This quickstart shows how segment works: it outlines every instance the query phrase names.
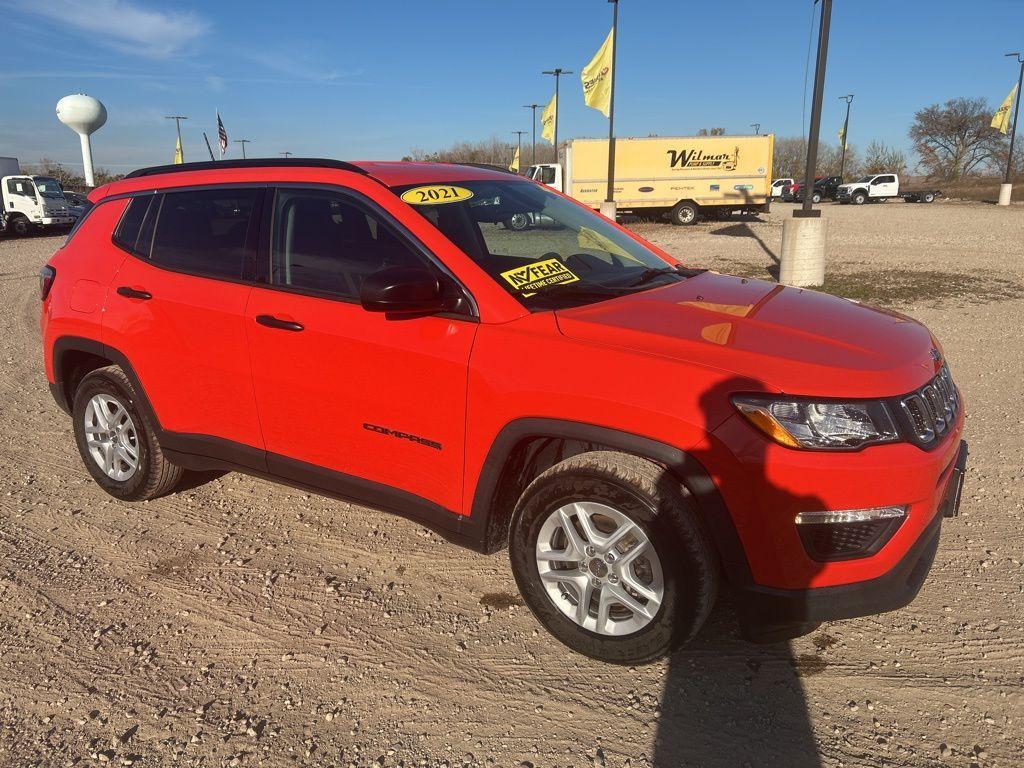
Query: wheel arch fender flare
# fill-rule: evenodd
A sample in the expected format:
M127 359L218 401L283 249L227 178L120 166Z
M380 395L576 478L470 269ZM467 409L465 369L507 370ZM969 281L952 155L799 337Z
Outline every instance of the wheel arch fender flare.
M143 386L128 358L119 350L94 339L75 336L61 336L54 341L51 350L54 381L50 386L54 397L60 407L70 414L73 407L74 392L67 392L67 378L73 372L65 369L65 363L68 353L78 352L88 354L109 361L122 369L135 391L136 399L135 405L142 410L159 435L161 431L160 423Z
M725 568L727 580L735 584L753 583L750 567L738 533L723 499L712 477L698 460L683 450L660 441L626 431L587 423L546 418L527 417L514 420L505 425L494 439L483 463L471 507L471 519L475 520L474 527L485 535L484 551L495 551L504 539L511 517L502 513L500 495L503 473L514 451L523 441L537 439L562 439L587 443L648 459L664 466L687 490L694 498L698 511Z

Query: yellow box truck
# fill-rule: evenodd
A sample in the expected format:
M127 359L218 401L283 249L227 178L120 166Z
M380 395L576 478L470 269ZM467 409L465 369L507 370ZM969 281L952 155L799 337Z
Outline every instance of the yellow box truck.
M691 224L703 217L719 219L736 211L767 212L770 203L774 135L724 136L621 138L616 140L614 198L620 213L665 214L674 224ZM608 141L599 139L574 139L567 142L557 164L531 165L526 175L565 193L595 209L599 208L607 193Z

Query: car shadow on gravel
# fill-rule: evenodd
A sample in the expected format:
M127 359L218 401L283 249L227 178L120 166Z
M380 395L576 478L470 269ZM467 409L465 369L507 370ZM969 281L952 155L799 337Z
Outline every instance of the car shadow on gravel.
M738 617L739 597L724 578L720 598L699 636L670 657L655 740L653 765L657 768L697 765L727 768L778 766L789 768L818 768L821 763L801 678L823 671L827 663L814 654L797 657L789 641L758 645L741 638ZM764 440L751 440L744 459L762 475L756 479L744 474L746 488L730 489L718 478L723 498L742 497L750 488L759 501L770 498L771 507L787 517L796 510L828 509L819 497L792 493L770 483ZM710 415L721 414L732 393L763 389L756 381L735 376L710 389L700 398L701 412L709 417L705 429L709 435L721 426ZM711 463L704 451L692 450L687 453L705 467ZM716 337L726 344L733 334L721 334ZM727 418L743 419L738 413Z

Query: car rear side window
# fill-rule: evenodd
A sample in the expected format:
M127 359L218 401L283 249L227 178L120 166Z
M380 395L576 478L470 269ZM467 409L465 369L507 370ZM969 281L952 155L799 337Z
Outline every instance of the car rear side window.
M137 197L130 199L127 207L114 233L113 239L115 243L132 253L148 258L150 244L142 235L147 214L150 208L158 198L155 194L142 197Z
M328 190L302 189L279 189L275 197L271 261L271 284L352 299L358 298L363 278L386 267L399 266L424 266L424 261L382 218L347 195Z
M151 259L157 264L170 269L208 276L241 279L248 252L246 244L256 202L258 190L229 188L164 193L153 236Z

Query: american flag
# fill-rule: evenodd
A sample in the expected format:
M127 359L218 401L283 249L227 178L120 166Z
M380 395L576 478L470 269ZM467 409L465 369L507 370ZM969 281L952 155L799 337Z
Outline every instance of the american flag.
M223 157L228 147L228 137L224 126L218 111L217 114L217 122L220 153L221 157Z

